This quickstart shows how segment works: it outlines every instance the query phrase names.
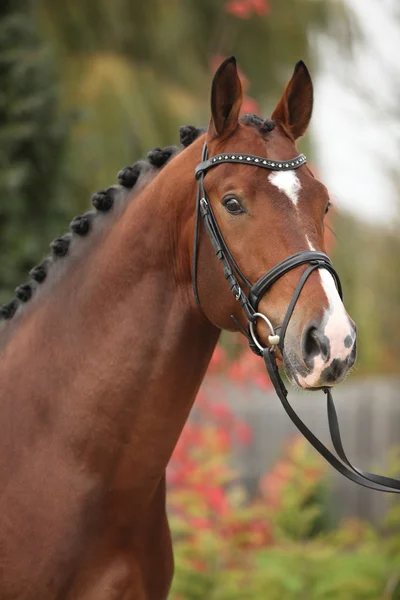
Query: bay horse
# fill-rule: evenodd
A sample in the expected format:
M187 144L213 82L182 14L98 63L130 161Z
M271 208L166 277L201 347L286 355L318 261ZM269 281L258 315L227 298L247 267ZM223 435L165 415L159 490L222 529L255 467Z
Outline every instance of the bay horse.
M1 310L3 321L0 367L0 592L1 600L163 600L167 598L173 574L173 554L166 512L166 467L184 425L222 329L234 332L247 324L240 304L231 293L204 227L198 225L196 258L194 254L196 181L194 171L206 142L210 157L223 153L244 153L288 162L297 155L295 140L305 133L312 114L313 90L307 67L299 61L270 120L251 115L240 117L242 90L233 56L220 65L212 82L210 123L206 132L185 126L180 133L184 148L151 151L149 158L119 172L119 184L93 195L94 210L72 220L71 232L51 243L52 255L32 270L30 282L16 288L17 298ZM294 170L266 170L225 162L207 173L203 183L213 212L234 259L249 281L254 281L285 258L301 251L324 251L324 217L330 200L326 189L303 163ZM280 356L289 378L302 388L314 389L340 382L355 360L356 328L344 309L330 271L316 268L307 279L286 331L285 350ZM261 298L258 308L277 328L283 318L297 283L306 266L298 265L280 278ZM274 342L266 322L258 320L255 335L267 347ZM192 290L194 267L196 271L196 295Z

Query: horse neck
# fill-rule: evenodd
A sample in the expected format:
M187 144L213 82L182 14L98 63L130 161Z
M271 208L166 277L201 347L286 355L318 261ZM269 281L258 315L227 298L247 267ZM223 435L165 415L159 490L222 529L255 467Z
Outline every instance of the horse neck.
M101 245L72 270L24 319L8 344L0 366L1 396L12 405L13 418L20 426L20 437L27 443L50 432L62 444L72 447L75 456L97 472L104 473L115 467L117 455L120 475L126 468L131 480L157 479L163 472L182 429L208 365L219 331L201 316L192 298L189 242L192 238L195 197L193 170L200 153L200 143L197 148L189 149L176 158L130 204L121 218L110 229Z

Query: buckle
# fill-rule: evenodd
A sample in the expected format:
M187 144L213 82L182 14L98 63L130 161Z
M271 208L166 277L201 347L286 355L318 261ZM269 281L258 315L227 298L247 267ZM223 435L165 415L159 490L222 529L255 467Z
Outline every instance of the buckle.
M205 216L209 212L207 200L203 197L200 200L200 207L202 215L203 216Z

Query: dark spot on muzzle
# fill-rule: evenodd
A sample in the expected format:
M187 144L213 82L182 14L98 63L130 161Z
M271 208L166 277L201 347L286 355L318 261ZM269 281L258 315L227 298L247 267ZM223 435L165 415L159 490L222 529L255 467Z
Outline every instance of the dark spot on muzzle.
M353 365L355 361L356 357L356 344L354 341L354 346L349 356L345 360L337 359L339 358L333 359L332 363L322 372L320 380L327 384L334 383L342 379L345 374Z
M333 383L341 378L347 369L347 360L344 361L336 358L332 361L331 365L322 371L321 380L325 383Z
M346 348L350 348L353 343L353 339L351 335L347 335L345 339L344 340L344 345Z

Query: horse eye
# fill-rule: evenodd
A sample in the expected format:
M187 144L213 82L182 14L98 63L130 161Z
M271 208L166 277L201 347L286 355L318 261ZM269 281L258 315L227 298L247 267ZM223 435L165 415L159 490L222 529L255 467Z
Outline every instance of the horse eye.
M328 213L329 209L331 206L331 202L328 202L325 209L325 215Z
M228 197L230 198L225 199L223 203L227 211L231 214L236 215L240 214L244 212L244 210L238 199L237 199L233 197Z

